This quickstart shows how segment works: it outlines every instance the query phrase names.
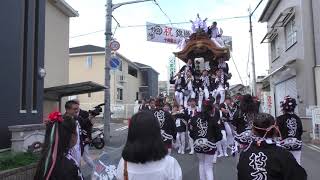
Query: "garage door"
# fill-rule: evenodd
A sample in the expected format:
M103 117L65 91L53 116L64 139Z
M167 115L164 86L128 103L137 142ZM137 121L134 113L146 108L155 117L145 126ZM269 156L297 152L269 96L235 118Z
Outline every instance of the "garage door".
M297 99L297 93L296 82L296 78L292 78L288 80L278 84L275 87L275 96L276 112L276 116L278 116L282 114L280 106L280 102L284 99L284 97L288 95L296 99ZM296 113L298 113L298 108L296 108Z

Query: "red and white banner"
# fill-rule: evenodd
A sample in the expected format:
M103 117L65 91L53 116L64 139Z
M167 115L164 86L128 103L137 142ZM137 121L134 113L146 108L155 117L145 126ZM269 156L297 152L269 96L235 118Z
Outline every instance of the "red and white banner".
M151 23L147 22L146 28L147 32L147 41L156 42L173 44L177 44L184 38L188 38L191 34L192 33L191 30L188 30L176 28L164 25Z

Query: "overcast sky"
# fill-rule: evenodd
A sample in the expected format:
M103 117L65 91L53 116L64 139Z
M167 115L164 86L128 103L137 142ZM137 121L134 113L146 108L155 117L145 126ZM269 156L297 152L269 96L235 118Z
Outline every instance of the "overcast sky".
M232 36L233 40L233 56L234 60L244 84L249 84L248 75L251 71L251 65L248 66L249 45L250 41L249 34L249 22L248 18L237 18L225 20L220 19L224 18L247 15L249 6L253 8L257 5L260 0L157 0L161 7L168 15L172 22L183 22L195 19L198 12L203 19L207 17L209 20L208 24L215 20L218 22L218 26L222 28L225 35ZM172 53L177 50L175 45L151 42L146 41L146 27L136 27L134 28L118 28L115 32L115 38L120 42L121 46L119 52L132 61L136 62L140 62L151 66L160 73L160 80L167 80L167 70L168 60ZM70 47L72 47L90 44L105 47L105 38L103 30L105 29L105 8L106 0L66 0L71 6L79 12L80 17L71 18L70 25ZM136 4L123 6L114 11L113 15L117 19L121 26L136 25L144 25L148 22L157 23L169 23L168 19L152 1ZM267 0L265 0L258 9L253 17L254 43L255 52L256 70L256 75L267 75L268 66L268 53L267 44L259 44L267 31L266 25L257 22ZM234 62L230 59L229 64L231 73L234 74L229 84L234 84L241 83L240 78L235 68ZM190 29L191 23L174 25L176 27ZM125 2L129 0L114 0L113 3ZM182 67L182 61L176 65ZM117 24L113 21L113 28ZM90 33L89 35L83 35Z

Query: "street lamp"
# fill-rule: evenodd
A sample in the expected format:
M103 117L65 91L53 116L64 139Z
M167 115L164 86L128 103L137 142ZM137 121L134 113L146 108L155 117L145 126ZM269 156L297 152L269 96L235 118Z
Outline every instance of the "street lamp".
M141 0L126 2L116 4L112 4L112 0L107 0L106 9L106 25L105 34L106 38L105 51L105 86L106 88L104 92L105 97L104 102L105 103L104 110L104 132L105 136L104 137L106 142L110 142L110 121L111 117L110 106L110 70L109 63L111 56L111 50L109 46L112 39L112 13L113 11L121 6L129 4L133 4L137 3L151 1L155 1L153 0Z

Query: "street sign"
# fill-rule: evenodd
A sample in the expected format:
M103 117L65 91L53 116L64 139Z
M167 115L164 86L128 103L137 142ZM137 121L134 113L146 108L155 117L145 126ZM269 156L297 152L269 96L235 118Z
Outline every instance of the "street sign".
M112 57L110 61L110 67L113 69L115 69L119 67L120 63L120 62L116 57Z
M111 41L109 46L111 50L115 51L119 50L120 46L120 43L119 42L114 40L115 41Z

